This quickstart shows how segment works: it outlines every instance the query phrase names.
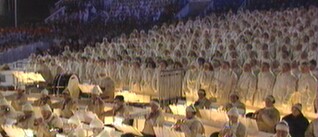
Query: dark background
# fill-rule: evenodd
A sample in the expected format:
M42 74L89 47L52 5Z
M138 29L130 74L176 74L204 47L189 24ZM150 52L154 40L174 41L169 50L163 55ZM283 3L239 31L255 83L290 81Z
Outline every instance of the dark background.
M59 0L17 0L18 10L18 26L28 23L43 21L44 19L50 15L49 13L51 8L54 7L54 3L58 1ZM6 0L5 3L4 8L5 6L5 15L0 17L0 27L7 27L14 26L14 0Z

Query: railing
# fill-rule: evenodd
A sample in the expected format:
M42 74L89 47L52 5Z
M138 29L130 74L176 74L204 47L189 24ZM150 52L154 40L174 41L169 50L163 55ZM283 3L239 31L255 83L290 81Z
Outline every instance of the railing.
M59 1L55 3L55 5L56 7L60 5L58 4L60 4L65 0L59 0Z
M12 49L8 51L0 53L0 65L3 64L14 62L18 60L24 59L28 57L30 54L34 53L38 50L44 50L49 48L50 46L51 45L47 42L35 42L37 43L27 44L29 45L24 45L14 49Z
M51 21L60 16L62 16L66 13L65 12L66 7L64 5L63 7L56 11L48 17L45 19L45 23L48 23L46 22Z

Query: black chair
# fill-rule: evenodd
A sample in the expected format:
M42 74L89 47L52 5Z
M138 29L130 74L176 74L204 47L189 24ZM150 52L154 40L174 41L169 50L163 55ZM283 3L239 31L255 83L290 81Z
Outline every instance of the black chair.
M219 132L215 132L211 134L210 137L218 137L219 136Z

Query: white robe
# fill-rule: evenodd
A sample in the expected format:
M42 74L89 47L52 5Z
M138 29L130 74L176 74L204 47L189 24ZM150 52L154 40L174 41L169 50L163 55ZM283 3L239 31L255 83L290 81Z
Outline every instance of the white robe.
M235 89L237 82L237 76L233 71L229 70L221 70L216 73L217 91L216 95L219 100L218 102L223 104L227 102L228 102L228 98L231 92Z
M141 92L144 94L153 96L157 94L154 91L154 87L152 85L153 80L154 76L154 69L149 68L145 68L143 71L142 77L141 88Z
M139 93L141 92L140 85L141 87L140 83L141 84L142 73L140 68L130 68L128 75L129 77L129 85L130 91L131 91L135 93Z
M199 86L200 88L205 90L207 95L207 97L215 97L216 91L216 85L214 77L214 75L213 71L200 71L199 76L199 84L200 84Z
M317 84L317 79L310 73L302 73L300 77L298 83L298 91L300 94L300 100L299 100L301 104L302 104L305 111L313 111L313 108L315 99L317 92L316 94Z
M288 107L285 105L291 105L290 102L291 97L294 93L296 90L296 88L297 80L295 76L290 73L292 72L287 72L285 73L279 73L276 79L276 81L273 90L273 95L276 101L276 105L279 109L279 107L289 108L292 106Z
M195 101L197 98L197 91L199 87L198 82L198 72L199 74L198 70L188 70L185 75L183 83L183 91L185 94L188 102L189 101Z
M254 95L256 91L257 81L257 79L255 75L251 72L243 72L238 81L237 88L239 95L242 101L246 103L244 104L253 104L254 100Z
M263 101L264 100L266 96L274 94L273 93L273 89L275 82L275 75L271 72L260 72L258 75L257 89L254 100L254 105L257 106L264 106Z

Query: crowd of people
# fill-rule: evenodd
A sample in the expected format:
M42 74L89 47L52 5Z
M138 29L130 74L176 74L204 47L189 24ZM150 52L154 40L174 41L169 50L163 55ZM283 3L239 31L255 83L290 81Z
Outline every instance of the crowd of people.
M104 89L110 89L105 82L113 81L114 86L112 92L126 90L139 94L154 96L158 93L158 80L160 72L164 70L184 69L186 72L184 77L182 90L188 101L195 103L195 107L189 106L186 111L190 119L195 118L196 109L209 108L208 102L216 102L223 105L228 112L231 123L236 123L238 115L245 115L245 106L255 106L261 109L247 116L256 119L260 131L272 133L277 129L277 134L298 134L300 130L297 125L308 125L302 113L313 113L315 101L317 94L317 64L318 14L316 6L307 8L297 8L280 11L246 11L235 14L229 13L219 16L214 15L169 25L165 24L160 27L155 26L147 32L134 30L130 35L123 34L119 37L110 40L105 38L100 42L96 42L92 47L88 46L81 50L70 50L71 46L66 46L64 52L57 56L51 56L47 54L43 56L31 55L27 71L41 72L48 83L53 81L54 76L61 73L72 73L78 75L81 82L99 85ZM301 135L307 130L306 137L312 137L317 134L313 127L315 119L309 128L302 128ZM240 125L236 125L234 129L225 129L219 133L225 136L230 133L240 132ZM287 109L292 108L292 114L284 118L287 122L279 122L281 113ZM190 128L190 132L202 133L196 118L184 125L196 125L195 132ZM184 131L184 127L176 126L176 129ZM295 124L299 120L300 124ZM265 99L265 107L263 102Z
M0 28L0 53L3 52L7 51L16 47L26 44L43 40L48 37L43 37L43 35L49 35L50 33L50 28L44 26L42 27L28 26L21 26L23 27L15 28Z
M138 22L142 21L141 23L145 24L147 23L158 22L162 17L170 15L170 11L168 11L169 9L179 10L175 8L179 6L177 6L177 1L158 0L154 1L124 1L126 0L108 2L108 1L93 0L91 1L68 1L58 5L65 5L65 14L54 18L53 21L56 22L65 22L74 21L82 23L87 23L93 20L98 20L105 24L112 23L134 22ZM171 9L169 6L173 6Z

